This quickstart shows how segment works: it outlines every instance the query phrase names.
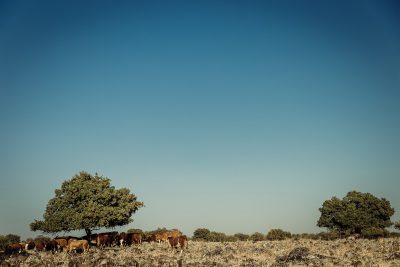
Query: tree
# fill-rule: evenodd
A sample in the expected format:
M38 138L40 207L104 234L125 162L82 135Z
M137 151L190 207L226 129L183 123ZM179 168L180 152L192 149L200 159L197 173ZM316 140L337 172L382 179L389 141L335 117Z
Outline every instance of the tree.
M397 229L400 230L400 221L396 221L398 222L395 222L394 226L396 230Z
M125 225L133 221L131 217L138 209L145 205L141 202L137 201L137 197L126 188L116 189L110 185L110 179L97 174L93 175L83 171L68 180L64 181L60 189L55 189L55 197L49 200L45 212L43 216L44 220L36 220L30 224L31 231L35 231L39 230L47 233L66 232L83 229L85 230L87 235L90 235L92 230L103 227L107 228Z
M355 191L351 191L342 199L335 197L325 201L320 209L321 215L316 225L320 227L325 227L332 231L337 231L341 233L368 235L373 232L375 236L378 233L384 233L385 228L392 225L390 218L394 213L394 210L391 206L389 201L384 198L380 199L369 193L363 193Z

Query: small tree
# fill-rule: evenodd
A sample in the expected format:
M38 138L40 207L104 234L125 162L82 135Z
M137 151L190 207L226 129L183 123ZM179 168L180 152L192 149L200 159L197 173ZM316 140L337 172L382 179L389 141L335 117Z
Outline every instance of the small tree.
M268 240L283 240L291 237L291 233L286 231L284 231L280 229L272 229L267 233L266 238Z
M384 198L379 199L371 194L353 191L350 192L342 199L335 197L325 201L320 209L321 215L317 223L318 227L325 227L332 231L336 231L341 233L360 234L365 234L369 235L368 233L375 235L379 233L384 233L384 229L392 225L390 218L394 213L394 210L391 206L389 201Z
M89 236L92 230L98 228L103 227L107 228L125 225L133 221L130 217L141 207L143 207L143 203L137 201L137 197L126 188L116 189L110 185L110 179L102 176L92 175L86 172L81 172L71 179L63 182L61 188L55 190L55 197L49 200L44 216L44 220L40 221L36 220L30 224L31 230L35 231L39 230L48 233L54 233L63 231L68 232L74 230L84 229Z

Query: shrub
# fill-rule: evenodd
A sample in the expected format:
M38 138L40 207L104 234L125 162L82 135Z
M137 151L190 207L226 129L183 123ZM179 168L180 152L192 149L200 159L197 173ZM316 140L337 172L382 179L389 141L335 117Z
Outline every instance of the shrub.
M335 240L341 237L340 233L339 233L336 231L329 231L327 232L321 232L316 235L317 240L318 239L325 240Z
M4 235L0 235L0 250L4 250L7 245L12 243L16 243L20 242L20 236L12 234L10 234L3 236Z
M238 240L241 241L245 241L249 239L250 238L249 235L241 233L237 233L233 236Z
M129 229L128 228L127 233L136 233L143 234L144 232L140 229Z
M250 240L255 241L263 241L265 239L264 235L258 232L253 233L250 237Z
M291 237L291 233L289 232L284 231L280 229L271 229L267 234L266 239L269 240L283 240Z
M203 228L199 228L195 230L193 234L193 240L201 240L208 241L210 233L211 233L209 229Z
M362 230L361 234L364 238L368 238L372 239L375 238L384 237L388 235L388 232L381 228L371 227L372 228L364 229Z
M227 237L225 233L219 232L210 232L210 233L207 238L207 241L214 242L225 242L227 239Z

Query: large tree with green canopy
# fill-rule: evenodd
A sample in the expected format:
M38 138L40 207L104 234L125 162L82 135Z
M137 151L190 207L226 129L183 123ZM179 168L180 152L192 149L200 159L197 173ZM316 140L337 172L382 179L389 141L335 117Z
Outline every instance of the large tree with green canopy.
M389 227L393 224L390 218L395 212L389 201L384 198L378 198L369 193L364 193L355 191L351 191L342 199L335 197L325 201L320 209L321 215L317 223L318 227L325 227L331 230L343 233L369 235L384 234L386 227Z
M42 220L36 220L29 225L32 231L40 231L48 233L65 232L76 230L85 230L87 235L90 235L92 230L103 227L108 228L125 225L133 221L131 217L138 209L144 206L143 202L137 201L137 197L126 188L116 189L110 183L110 178L99 176L96 172L95 176L83 171L70 179L63 182L61 188L55 190L55 197L49 200Z

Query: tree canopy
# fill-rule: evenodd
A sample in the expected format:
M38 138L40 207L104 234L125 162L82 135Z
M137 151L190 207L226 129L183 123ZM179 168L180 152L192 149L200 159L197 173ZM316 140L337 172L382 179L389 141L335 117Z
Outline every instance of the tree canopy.
M363 193L355 191L351 191L342 199L335 197L325 201L320 209L321 215L316 225L320 227L325 227L331 230L343 233L368 235L370 233L374 234L379 233L383 234L386 227L390 227L392 224L390 217L394 214L394 210L391 206L389 201L384 198L380 199L369 193Z
M55 197L49 200L45 212L43 216L44 220L36 220L30 224L31 230L36 231L38 230L49 233L61 232L62 231L66 232L84 229L89 236L91 230L103 227L107 228L125 225L133 221L131 217L138 209L144 206L143 202L137 201L137 197L126 188L116 189L110 183L110 179L97 174L93 175L83 171L70 179L63 182L61 188L55 190Z

